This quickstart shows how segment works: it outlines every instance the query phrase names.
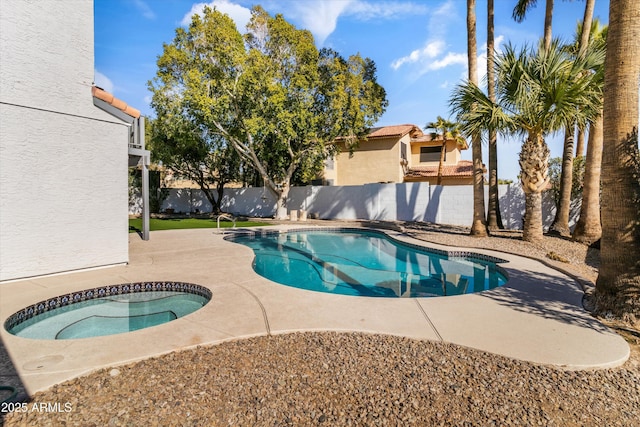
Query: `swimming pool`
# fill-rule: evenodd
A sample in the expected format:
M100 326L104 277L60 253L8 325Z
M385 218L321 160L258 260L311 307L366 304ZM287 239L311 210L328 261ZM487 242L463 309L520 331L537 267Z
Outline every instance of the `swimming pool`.
M10 333L20 337L36 339L67 339L84 338L124 333L146 328L169 322L202 308L211 298L211 292L206 288L192 284L176 282L145 282L107 286L75 292L48 299L25 308L9 317L5 323L5 329Z
M342 229L329 231L309 230L299 230L284 232L251 233L226 237L231 241L253 248L255 255L253 267L257 273L271 280L284 285L315 291L347 295L377 297L422 297L451 296L484 291L503 285L507 280L507 274L496 264L505 261L497 258L466 252L446 252L401 242L377 231L357 229Z

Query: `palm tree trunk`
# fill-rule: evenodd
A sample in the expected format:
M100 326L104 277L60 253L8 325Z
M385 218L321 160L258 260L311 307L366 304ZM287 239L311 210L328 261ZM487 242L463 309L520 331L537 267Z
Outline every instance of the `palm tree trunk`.
M489 132L489 190L488 213L487 219L489 231L504 228L502 222L500 211L498 192L498 175L497 171L498 167L497 150L497 132L491 129ZM491 101L495 103L496 99L495 90L495 64L494 11L494 0L487 0L487 76L488 96Z
M497 163L497 133L494 131L489 131L489 190L488 213L487 221L489 230L505 229L501 217L499 197L499 183L497 171L498 168Z
M443 134L443 142L441 148L439 163L438 170L437 181L437 185L442 185L442 181L443 169L445 159L446 147L446 138Z
M585 9L582 26L582 30L580 40L578 56L581 57L585 55L589 42L590 32L592 23L595 4L595 0L586 0Z
M523 240L531 242L538 242L542 240L543 236L543 229L541 205L542 197L542 192L546 190L549 183L548 168L549 150L541 134L534 133L529 135L522 148L519 161L521 169L520 179L525 195L525 212L523 230Z
M585 166L584 184L580 216L575 228L573 235L573 240L587 244L592 244L601 238L602 230L600 215L600 182L602 161L603 131L602 114L590 125Z
M636 0L610 0L609 25L605 66L604 109L604 144L602 168L602 220L601 265L596 285L596 303L598 312L610 311L620 316L629 318L640 317L640 156L638 148L640 52L640 3Z
M525 213L523 231L523 240L534 243L540 242L543 238L542 207L542 192L531 192L529 193L525 193Z
M477 237L483 237L487 236L487 227L485 214L484 191L484 170L482 160L481 135L477 134L472 137L473 177L473 192L474 204L473 221L470 234ZM477 86L478 82L477 71L477 52L476 27L475 0L467 0L467 33L469 76L469 81Z
M544 45L546 50L550 49L552 38L552 22L553 12L554 0L547 0L546 3L545 13L544 34Z
M585 10L582 25L582 31L580 36L578 56L580 57L584 56L588 48L595 4L595 0L586 0L585 6ZM584 146L585 138L583 129L579 129L578 132L576 152L575 157L579 157L584 155Z
M584 129L578 129L578 132L576 140L576 145L575 158L580 157L584 155L585 139L585 133Z
M544 31L543 43L546 50L550 48L552 40L552 21L554 0L546 0ZM531 7L536 5L537 0L518 0L512 15L516 22L522 22L524 19L527 12Z
M564 146L561 177L560 188L560 200L554 221L549 229L550 233L565 236L570 236L570 230L568 222L569 218L571 203L571 197L573 170L573 154L574 126L568 126L565 130Z

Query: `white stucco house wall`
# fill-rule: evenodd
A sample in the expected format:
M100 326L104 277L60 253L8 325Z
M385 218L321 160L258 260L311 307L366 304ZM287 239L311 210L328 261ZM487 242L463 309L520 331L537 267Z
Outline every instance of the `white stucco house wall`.
M0 4L0 200L0 282L10 280L74 270L127 263L128 259L128 143L131 126L94 105L92 90L94 75L94 52L93 1L45 1L3 0Z

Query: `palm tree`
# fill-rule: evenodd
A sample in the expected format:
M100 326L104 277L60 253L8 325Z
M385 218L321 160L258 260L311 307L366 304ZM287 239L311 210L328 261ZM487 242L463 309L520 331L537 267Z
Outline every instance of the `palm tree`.
M569 219L571 204L571 193L573 178L573 154L575 127L574 123L568 123L565 128L561 169L559 196L559 202L556 210L556 214L553 222L549 230L549 234L564 236L570 236Z
M573 240L590 245L600 239L602 234L602 228L600 214L600 184L603 142L603 130L602 115L600 114L595 120L590 123L589 138L585 163L585 173L583 183L583 191L580 215L572 236Z
M552 42L552 23L554 0L546 0L544 30L544 46L547 51L550 47ZM512 16L515 21L520 23L525 19L527 11L537 4L537 0L519 0L513 10Z
M580 34L579 47L578 54L580 55L584 54L591 39L591 35L594 29L593 26L593 16L595 5L595 0L586 0L585 5L585 9L582 24L578 24L578 29L577 33ZM576 157L582 156L584 152L584 142L585 138L583 129L579 129L578 134L576 148Z
M425 130L430 130L432 140L436 140L440 139L442 140L437 179L437 185L442 185L442 179L446 148L446 144L448 140L455 140L460 145L464 145L466 141L464 139L460 131L460 124L447 120L440 116L438 116L435 122L430 122L425 125Z
M585 169L580 216L573 233L573 239L582 243L591 244L600 239L602 231L600 212L600 184L603 142L603 134L602 111L600 111L599 116L589 124L589 134L585 164ZM604 50L606 45L607 27L602 27L598 20L593 20L591 27L588 50L599 49Z
M502 223L498 193L498 176L497 172L498 168L497 149L497 133L494 129L489 132L489 139L488 143L489 149L489 196L487 221L489 230L501 229L504 228ZM488 97L494 103L496 99L495 92L495 69L494 65L495 61L494 22L494 0L487 0L487 77Z
M593 73L583 73L604 60L601 52L589 52L585 57L574 60L567 53L560 50L558 41L554 41L548 50L542 45L535 49L524 47L519 52L509 44L503 53L496 58L497 88L497 101L493 102L474 84L470 82L456 86L450 100L450 105L462 127L463 134L470 135L492 129L526 136L520 155L521 183L526 196L523 240L533 242L541 240L543 235L541 207L542 192L546 190L549 182L548 171L549 150L544 139L547 134L561 130L572 118L580 126L593 118L595 108L586 108L596 105L600 95L594 88L592 81L594 77Z
M603 122L605 136L602 164L602 211L601 265L596 284L596 307L599 312L611 312L635 320L640 318L640 154L638 150L640 51L640 4L637 0L610 0L605 73Z
M575 130L575 126L573 122L570 122L565 129L565 135L563 151L562 168L560 182L560 198L555 218L549 231L563 236L570 236L569 219L571 207L571 195L573 175L573 147ZM589 46L589 35L592 25L592 16L588 15L593 13L593 5L587 4L585 11L586 25L579 23L577 27L574 44L563 48L579 57L585 55L588 48L595 49L596 45ZM591 71L602 76L602 63L599 69ZM603 83L601 79L597 79L593 82L600 87ZM584 127L579 127L579 133L583 133ZM600 48L605 47L601 44Z
M472 144L473 172L473 196L474 200L473 219L470 234L476 237L486 237L488 233L485 214L484 191L484 170L482 159L481 132L471 132ZM468 83L477 86L478 82L477 71L477 52L476 27L475 0L467 0L467 36L468 58Z

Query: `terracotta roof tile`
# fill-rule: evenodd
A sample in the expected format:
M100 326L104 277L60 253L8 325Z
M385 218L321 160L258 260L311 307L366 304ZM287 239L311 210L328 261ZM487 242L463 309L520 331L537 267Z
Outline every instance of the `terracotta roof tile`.
M461 160L455 165L443 165L443 177L447 177L464 178L473 176L473 161ZM438 173L438 165L432 166L421 166L410 168L404 178L412 179L430 177L437 177Z
M429 142L437 140L442 140L442 137L432 138L431 134L424 134L410 139L412 143L417 142Z
M401 125L396 125L380 127L376 128L372 128L370 132L367 136L367 138L383 138L396 136L401 137L415 130L421 133L421 132L417 126L412 124L405 124Z
M126 114L135 118L139 118L141 114L140 111L128 105L123 101L115 97L111 94L96 86L92 86L92 95L97 98L105 102L122 111Z

